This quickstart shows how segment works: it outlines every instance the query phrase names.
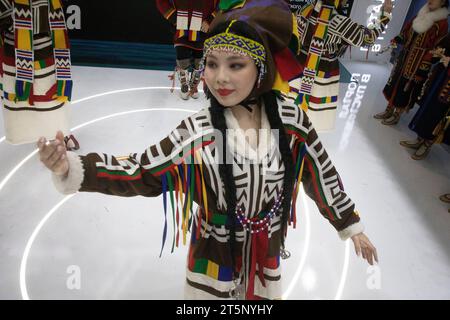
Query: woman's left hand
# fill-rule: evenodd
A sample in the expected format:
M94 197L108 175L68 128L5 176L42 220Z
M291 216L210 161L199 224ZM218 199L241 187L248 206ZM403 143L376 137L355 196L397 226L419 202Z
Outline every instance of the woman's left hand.
M356 253L359 257L362 254L363 259L365 259L369 262L370 266L374 264L374 260L378 263L377 249L374 247L367 236L363 233L359 233L359 234L352 236L351 238L354 244Z

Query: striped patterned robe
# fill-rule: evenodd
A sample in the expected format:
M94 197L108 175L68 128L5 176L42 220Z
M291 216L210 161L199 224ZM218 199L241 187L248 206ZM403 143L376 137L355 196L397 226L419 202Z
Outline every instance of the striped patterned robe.
M313 86L308 111L308 115L315 127L317 131L332 130L334 126L338 101L340 73L338 57L343 54L348 45L360 47L373 45L390 20L390 17L384 15L371 29L358 24L347 17L339 14L334 10L323 46L323 52L317 68L317 73ZM317 21L309 16L314 7L312 3L300 9L296 12L298 30L302 45L300 52L297 58L301 65L305 65L315 26ZM295 97L298 92L300 87L301 79L296 79L290 82L291 96Z
M63 131L64 135L68 135L70 126L69 119L69 105L55 99L56 89L56 80L53 47L48 15L49 11L48 0L32 0L34 60L34 73L33 92L30 101L14 101L16 76L15 45L13 23L13 0L0 0L0 29L3 45L0 49L0 73L1 93L3 105L3 114L6 138L11 144L35 143L40 136L44 136L48 139L54 139L54 134L59 130Z
M59 191L66 194L78 191L124 196L159 196L162 192L164 201L172 202L172 209L168 208L166 214L174 218L176 226L176 238L172 240L172 246L186 236L185 232L194 201L199 206L192 218L190 247L188 259L185 291L187 299L230 298L230 293L235 287L232 276L232 263L229 244L229 223L227 219L223 185L219 175L216 148L220 139L213 129L209 109L204 109L182 121L180 125L159 143L151 146L142 153L123 158L117 158L109 155L93 153L79 157L69 152L70 169L68 177L64 179L53 176L54 182ZM320 212L332 225L344 240L364 230L354 209L355 205L344 191L337 172L326 152L306 114L291 102L279 100L279 110L297 164L300 156L304 160L302 181L307 194L315 201ZM233 173L236 184L238 205L242 207L248 219L270 210L280 192L283 184L284 167L279 152L269 152L276 144L275 135L271 133L267 116L262 111L261 124L263 130L257 151L246 144L238 125L230 110L225 113L228 128L231 132L228 139L229 147L232 151ZM268 247L263 257L259 256L257 266L255 255L261 239L247 231L236 221L236 234L237 246L235 250L236 263L247 298L280 299L282 293L281 286L280 255L281 233L280 213L276 212L270 222L267 234ZM194 155L197 161L189 165L188 155ZM291 216L290 224L295 226L295 216ZM254 288L250 294L250 285ZM244 148L250 149L246 154Z

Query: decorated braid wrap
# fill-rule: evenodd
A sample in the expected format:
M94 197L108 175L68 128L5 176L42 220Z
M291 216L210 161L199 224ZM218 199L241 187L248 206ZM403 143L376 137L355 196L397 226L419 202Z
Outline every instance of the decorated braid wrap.
M32 104L30 98L33 92L34 70L33 23L33 17L31 4L31 0L14 0L13 18L14 22L16 69L15 101L28 101ZM60 0L49 0L49 12L48 14L54 51L55 68L57 85L57 90L56 94L53 98L63 102L70 101L72 89L71 66L69 43L64 15L63 9Z

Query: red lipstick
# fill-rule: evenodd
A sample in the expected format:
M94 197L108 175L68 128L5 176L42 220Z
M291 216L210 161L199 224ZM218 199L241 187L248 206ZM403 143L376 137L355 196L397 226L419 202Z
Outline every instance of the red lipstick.
M219 89L216 91L220 94L219 95L223 96L227 96L234 92L236 90L223 89Z

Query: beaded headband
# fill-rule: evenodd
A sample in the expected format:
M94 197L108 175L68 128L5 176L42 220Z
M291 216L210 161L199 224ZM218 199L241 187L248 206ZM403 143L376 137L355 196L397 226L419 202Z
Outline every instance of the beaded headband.
M266 51L263 45L260 43L251 39L238 35L229 32L229 29L236 20L232 20L225 32L216 35L204 41L204 46L203 65L206 58L214 50L223 51L238 54L244 56L248 56L253 59L256 65L259 69L259 73L257 86L258 88L266 72L265 62L266 60Z

